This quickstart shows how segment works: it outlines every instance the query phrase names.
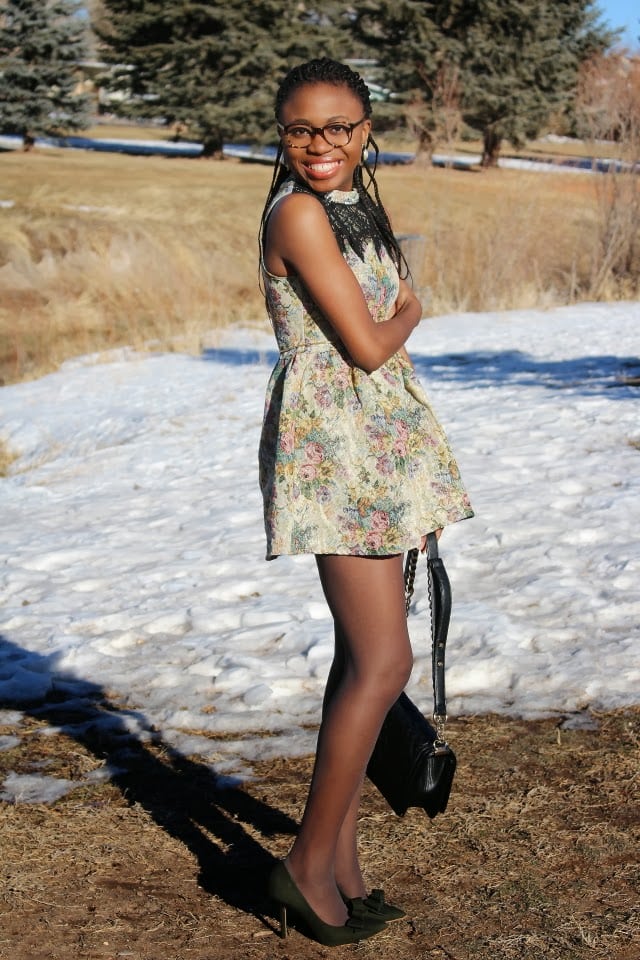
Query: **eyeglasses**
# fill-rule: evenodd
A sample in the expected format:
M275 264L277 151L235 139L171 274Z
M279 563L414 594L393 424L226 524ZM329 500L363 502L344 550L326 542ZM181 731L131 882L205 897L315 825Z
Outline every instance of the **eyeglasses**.
M354 123L338 122L329 123L323 127L313 127L309 125L298 123L294 123L287 125L277 124L278 131L286 146L294 148L305 148L311 144L315 136L319 134L330 146L343 147L350 143L354 129L368 119L364 115L360 120Z

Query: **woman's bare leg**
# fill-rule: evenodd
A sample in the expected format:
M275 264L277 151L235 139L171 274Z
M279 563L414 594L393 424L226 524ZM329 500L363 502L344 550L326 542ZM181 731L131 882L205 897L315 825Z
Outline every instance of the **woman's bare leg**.
M322 585L336 625L336 636L342 639L340 664L334 664L330 681L336 687L325 699L325 710L319 734L314 773L299 833L288 857L290 872L310 905L325 922L342 925L346 919L346 909L338 891L337 881L349 887L362 884L355 847L357 806L366 767L386 713L406 684L411 671L412 657L406 622L402 556L382 558L322 556L317 558ZM345 895L359 894L362 890L344 889Z
M360 803L364 777L363 776L353 797L342 825L336 846L335 873L336 884L341 893L349 898L364 897L367 893L359 864L357 846L357 833ZM339 685L345 670L347 659L347 651L346 642L340 626L336 623L334 656L326 685L323 703L323 718L330 701Z

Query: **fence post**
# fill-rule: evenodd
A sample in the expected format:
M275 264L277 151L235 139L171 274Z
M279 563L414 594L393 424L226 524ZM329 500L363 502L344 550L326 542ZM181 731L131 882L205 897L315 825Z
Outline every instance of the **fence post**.
M397 234L396 238L410 269L414 292L425 310L431 298L431 289L424 284L424 270L426 254L426 237L422 234Z

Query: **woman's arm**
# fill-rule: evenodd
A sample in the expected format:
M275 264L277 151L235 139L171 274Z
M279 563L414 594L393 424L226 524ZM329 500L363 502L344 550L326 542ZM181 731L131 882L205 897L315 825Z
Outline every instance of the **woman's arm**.
M268 270L277 275L298 274L314 301L333 327L356 364L370 374L401 348L421 318L421 306L408 284L401 281L395 314L386 321L377 323L372 318L357 280L341 253L331 227L319 202L314 197L303 194L291 194L280 201L271 214L267 230L265 250L265 264Z

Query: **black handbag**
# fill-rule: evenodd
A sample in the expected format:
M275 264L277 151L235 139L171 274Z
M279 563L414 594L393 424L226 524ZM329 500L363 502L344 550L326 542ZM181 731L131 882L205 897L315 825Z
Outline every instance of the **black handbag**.
M433 727L403 691L386 716L367 768L367 774L398 816L403 816L410 806L423 808L431 819L446 810L456 767L456 756L443 737L446 718L445 682L445 649L451 610L451 588L443 562L439 556L436 535L432 533L427 536L427 571L431 609L432 667L434 698ZM405 589L407 614L410 606L418 556L418 549L408 551L405 567Z

